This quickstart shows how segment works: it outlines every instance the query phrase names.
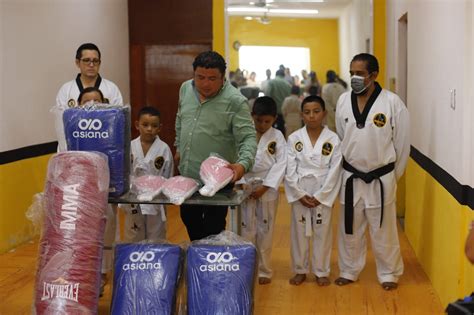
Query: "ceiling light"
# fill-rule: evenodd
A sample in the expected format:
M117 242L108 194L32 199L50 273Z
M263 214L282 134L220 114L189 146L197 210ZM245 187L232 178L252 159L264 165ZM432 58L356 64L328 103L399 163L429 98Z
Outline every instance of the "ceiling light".
M318 10L312 9L314 10L308 9L269 9L269 13L286 14L318 14L319 12Z
M250 16L247 16L243 18L246 20L250 20L254 19Z
M264 8L254 7L228 7L227 10L227 12L249 12L260 13L267 12L268 9Z

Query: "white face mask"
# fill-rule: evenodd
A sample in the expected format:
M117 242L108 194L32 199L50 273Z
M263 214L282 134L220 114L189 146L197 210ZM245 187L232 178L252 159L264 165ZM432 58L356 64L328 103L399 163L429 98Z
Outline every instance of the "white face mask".
M371 82L370 82L366 85L364 85L364 82L365 78L361 76L356 75L352 75L354 76L351 76L351 87L354 93L357 94L362 94L369 86Z

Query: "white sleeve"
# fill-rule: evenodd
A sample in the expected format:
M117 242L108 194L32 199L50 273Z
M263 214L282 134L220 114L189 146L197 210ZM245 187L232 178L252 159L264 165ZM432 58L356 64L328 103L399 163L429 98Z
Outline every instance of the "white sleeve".
M307 193L298 186L298 175L296 171L297 170L296 159L296 154L294 146L294 141L291 141L291 136L288 141L287 150L287 163L285 181L285 192L289 203L295 202L305 196Z
M342 157L340 145L339 140L334 147L332 155L330 159L330 167L324 183L321 189L316 192L314 196L320 203L328 207L332 207L336 198L338 196L341 184Z
M264 180L263 185L264 186L272 188L278 191L280 185L282 181L285 174L287 161L287 147L286 142L282 134L278 133L276 149L276 162L271 168L268 172Z
M111 105L124 105L123 103L123 99L120 91L118 87L113 82L109 81L111 86L110 93L110 98L109 100Z
M403 175L407 162L409 156L410 148L409 128L410 126L409 118L409 114L407 109L405 105L399 97L395 95L396 99L393 101L395 102L393 120L393 141L396 154L395 171L396 176L397 180Z

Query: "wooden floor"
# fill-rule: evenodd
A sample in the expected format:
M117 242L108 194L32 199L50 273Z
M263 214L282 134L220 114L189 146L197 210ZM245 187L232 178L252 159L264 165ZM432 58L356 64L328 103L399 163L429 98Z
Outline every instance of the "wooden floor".
M254 298L256 315L300 314L341 314L345 315L372 314L392 314L423 315L444 314L438 297L418 262L403 232L399 232L405 267L405 272L399 282L399 288L395 291L384 291L377 281L373 256L369 247L366 267L356 283L343 287L332 284L328 287L317 287L313 276L299 287L289 285L288 280L291 276L290 266L289 207L284 196L280 203L275 230L272 264L275 272L271 285L256 285ZM37 240L19 247L8 253L0 255L0 315L19 314L31 314L31 305L33 297L34 278L38 243ZM187 242L187 235L179 217L179 210L175 207L168 210L168 239L174 243ZM111 286L107 285L104 297L100 298L99 314L108 314L111 297ZM332 282L338 275L337 260L337 252L334 241L331 263L331 278Z

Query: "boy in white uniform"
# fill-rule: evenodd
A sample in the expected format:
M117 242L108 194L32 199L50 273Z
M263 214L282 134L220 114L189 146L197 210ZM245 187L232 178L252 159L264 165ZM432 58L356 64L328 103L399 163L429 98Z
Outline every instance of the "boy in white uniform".
M318 285L323 286L329 285L330 263L332 240L332 232L331 217L332 207L339 191L340 183L341 163L340 142L338 136L328 128L323 126L323 121L326 115L325 104L322 98L318 96L312 95L304 99L301 106L303 120L306 125L289 136L288 143L288 158L285 188L287 198L292 207L291 222L291 250L292 268L295 275L290 280L290 284L299 285L306 280L306 273L310 272L309 259L310 243L312 239L311 272L315 274Z
M243 203L242 210L241 235L256 245L258 254L258 278L259 284L270 284L273 272L270 265L273 233L279 194L278 190L284 176L286 167L286 143L282 132L272 127L277 117L277 105L271 97L264 96L256 99L252 111L252 116L256 129L258 146L254 165L251 171L245 174L238 184L243 183L247 188L252 190L248 200Z
M168 145L160 139L158 135L160 130L160 113L155 107L143 107L139 112L137 121L135 121L135 126L141 135L131 142L132 164L132 176L155 175L159 175L168 178L172 176L174 167L172 154ZM166 213L165 206L161 205L145 204L123 205L126 214L124 231L126 241L131 242L137 242L146 239L166 239Z
M404 271L397 231L395 198L397 181L403 174L409 154L409 118L407 108L397 95L380 87L376 80L378 73L378 63L376 58L369 54L364 53L354 56L350 66L352 92L345 92L338 100L336 115L336 125L338 134L342 140L341 147L343 158L343 167L341 197L341 210L338 243L340 276L335 282L339 285L345 285L356 281L365 264L367 247L365 235L366 227L369 227L370 237L376 263L378 279L384 289L389 290L397 288L398 279Z

